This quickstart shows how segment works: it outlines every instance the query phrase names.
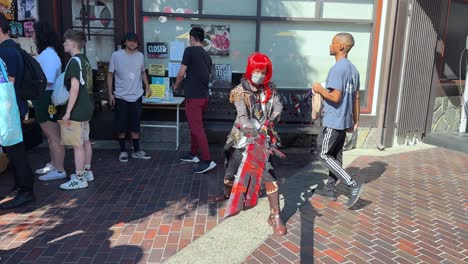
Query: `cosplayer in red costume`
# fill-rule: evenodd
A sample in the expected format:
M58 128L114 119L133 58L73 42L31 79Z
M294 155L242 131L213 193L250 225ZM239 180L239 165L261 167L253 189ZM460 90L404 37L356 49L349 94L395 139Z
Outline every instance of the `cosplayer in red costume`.
M280 217L278 186L274 172L269 157L275 147L276 134L273 130L274 123L278 121L283 108L274 85L271 81L272 75L272 63L266 55L259 53L254 53L249 57L245 75L240 84L230 92L230 102L234 104L237 112L237 116L226 143L226 173L224 181L225 188L224 198L229 200L226 216L232 215L239 212L244 207L251 207L256 205L260 180L264 182L270 206L270 214L268 221L277 235L286 235L286 228Z

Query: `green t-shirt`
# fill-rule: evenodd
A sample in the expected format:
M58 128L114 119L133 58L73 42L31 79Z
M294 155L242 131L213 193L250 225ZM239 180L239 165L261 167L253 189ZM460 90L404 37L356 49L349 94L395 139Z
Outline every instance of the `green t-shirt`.
M92 69L90 64L85 54L78 54L74 56L77 57L81 60L82 77L85 82L84 85L80 83L78 96L73 109L71 113L70 119L74 121L84 122L90 120L93 114L94 109L93 98L93 88ZM65 73L65 77L64 78L67 89L70 90L71 84L71 78L74 77L80 82L80 67L76 59L71 59L71 60ZM66 105L64 109L66 112Z

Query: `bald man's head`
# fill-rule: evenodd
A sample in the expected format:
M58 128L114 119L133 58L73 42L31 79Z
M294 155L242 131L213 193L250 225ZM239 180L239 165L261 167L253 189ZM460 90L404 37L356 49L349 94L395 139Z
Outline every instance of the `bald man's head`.
M347 54L349 52L354 45L355 44L354 37L349 33L337 33L334 38L336 42L337 43L343 46L344 46L344 50Z

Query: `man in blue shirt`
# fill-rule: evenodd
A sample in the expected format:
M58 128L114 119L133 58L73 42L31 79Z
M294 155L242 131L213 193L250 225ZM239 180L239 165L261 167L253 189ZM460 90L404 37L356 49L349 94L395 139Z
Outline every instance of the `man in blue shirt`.
M342 167L342 157L343 147L347 131L351 132L358 128L360 107L359 104L359 73L355 67L347 58L349 52L354 45L354 39L352 35L348 33L339 33L334 37L330 46L330 55L334 56L336 61L335 65L331 68L328 74L325 87L318 83L315 83L312 88L314 92L319 94L324 98L323 121L322 128L317 140L319 159L323 161L325 165L329 170L329 174L328 181L324 188L315 191L317 194L329 197L336 200L336 195L334 189L338 179L349 186L351 193L347 206L350 207L356 203L364 188L364 184L360 182L356 182Z
M34 179L31 168L28 161L27 156L23 142L11 146L3 147L12 165L14 174L15 186L11 189L10 193L5 196L0 198L0 209L7 209L21 206L34 201L33 188ZM16 92L22 84L24 67L23 58L19 52L15 47L17 44L9 38L9 23L3 14L0 14L0 58L5 62L8 73L9 81L14 83ZM17 96L17 102L21 117L21 120L23 120L28 111L27 103Z

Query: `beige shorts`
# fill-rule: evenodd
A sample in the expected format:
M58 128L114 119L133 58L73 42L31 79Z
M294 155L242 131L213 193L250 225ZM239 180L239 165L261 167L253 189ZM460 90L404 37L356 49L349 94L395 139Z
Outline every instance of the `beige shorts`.
M89 140L90 127L88 121L84 122L71 121L71 125L67 125L64 121L60 120L58 121L61 128L61 144L71 146L82 146L84 141Z

